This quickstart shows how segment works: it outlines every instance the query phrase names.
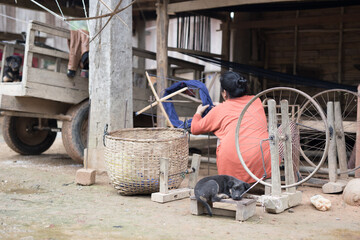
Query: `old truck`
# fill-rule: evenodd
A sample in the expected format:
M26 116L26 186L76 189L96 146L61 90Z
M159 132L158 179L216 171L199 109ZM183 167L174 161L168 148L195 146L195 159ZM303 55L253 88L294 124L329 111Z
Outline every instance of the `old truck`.
M28 26L25 44L16 44L0 42L0 53L2 53L1 70L1 79L4 71L5 57L13 55L23 55L22 82L0 82L0 107L1 115L4 116L2 129L4 139L9 147L20 154L27 155L37 155L47 150L54 142L58 132L62 131L62 138L65 149L71 158L79 163L83 163L83 151L87 144L89 105L89 82L87 78L81 77L79 71L73 79L66 76L68 60L68 53L54 48L45 47L37 42L38 32L66 39L70 39L70 31L66 29L47 25L39 22L31 21ZM148 105L151 92L147 87L133 86L133 110L137 111ZM204 66L173 58L169 58L169 65L177 66L183 69L190 69L194 72L194 76L198 76L204 70ZM179 116L191 116L195 111L197 104L180 103L176 106ZM133 55L139 58L156 59L155 53L139 49L133 47ZM134 119L134 125L145 126L143 117L139 116ZM144 73L144 69L133 68L133 74ZM142 121L139 125L137 121Z

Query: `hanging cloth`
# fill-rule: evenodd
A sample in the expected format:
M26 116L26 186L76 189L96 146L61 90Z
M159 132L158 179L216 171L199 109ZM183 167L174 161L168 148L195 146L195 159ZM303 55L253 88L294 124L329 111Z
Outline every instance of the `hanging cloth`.
M205 116L213 106L214 106L210 96L208 90L205 85L205 84L197 80L188 80L186 81L182 81L175 83L171 86L166 89L165 89L164 93L162 97L164 97L172 93L185 87L187 87L190 89L199 89L199 94L202 101L202 105L209 105L209 107L204 111L203 116ZM179 120L179 118L175 110L174 104L171 102L164 102L162 103L167 113L172 124L177 128L182 128L187 129L191 127L191 123L192 119L188 119L185 123L183 121ZM168 99L171 100L171 98Z

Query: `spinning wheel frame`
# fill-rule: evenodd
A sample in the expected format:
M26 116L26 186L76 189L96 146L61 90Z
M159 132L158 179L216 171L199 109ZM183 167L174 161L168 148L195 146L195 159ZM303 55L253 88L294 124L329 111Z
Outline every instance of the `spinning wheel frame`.
M240 149L239 140L239 133L241 122L246 112L252 103L257 99L265 95L270 92L281 91L279 92L286 91L293 92L303 97L308 100L307 103L312 103L318 112L325 127L325 135L326 139L325 141L325 145L321 159L313 171L307 176L301 180L292 184L286 185L282 185L281 188L287 188L294 187L303 183L309 180L319 169L325 160L326 159L329 146L329 136L330 136L325 115L322 109L316 102L316 101L307 94L299 90L291 88L283 87L276 87L278 88L273 88L265 90L261 92L252 98L246 105L240 115L238 121L236 128L235 137L235 143L237 154L239 158L242 165L246 171L254 180L258 181L265 186L272 187L272 185L261 180L250 171L242 157Z

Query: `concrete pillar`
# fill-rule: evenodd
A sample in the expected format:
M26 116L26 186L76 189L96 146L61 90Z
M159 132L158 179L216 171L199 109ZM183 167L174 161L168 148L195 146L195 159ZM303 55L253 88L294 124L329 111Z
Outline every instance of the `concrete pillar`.
M124 127L126 120L126 128L132 127L133 123L132 115L133 111L132 88L132 7L130 7L118 14L125 22L127 26L114 16L98 37L90 43L90 49L89 54L90 58L89 87L91 104L89 129L88 148L88 167L98 170L104 170L104 156L103 135L105 123L109 125L109 131L117 130ZM90 0L89 16L96 16L108 13L110 12L99 0ZM90 32L92 36L96 34L106 22L109 18L102 18L90 21ZM111 0L104 0L107 5L113 10L119 1ZM119 9L128 5L132 1L128 0L123 0Z

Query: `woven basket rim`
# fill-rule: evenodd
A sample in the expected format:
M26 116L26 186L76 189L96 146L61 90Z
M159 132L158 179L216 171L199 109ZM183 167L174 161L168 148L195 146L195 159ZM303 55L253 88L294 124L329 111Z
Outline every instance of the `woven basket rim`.
M183 138L187 136L187 132L182 129L174 128L125 128L127 129L122 129L110 132L105 137L106 139L113 140L129 141L134 142L162 142L166 141L175 140ZM114 136L111 135L121 132L136 131L164 131L162 130L171 131L184 133L180 136L172 137L164 139L141 139L125 138Z

